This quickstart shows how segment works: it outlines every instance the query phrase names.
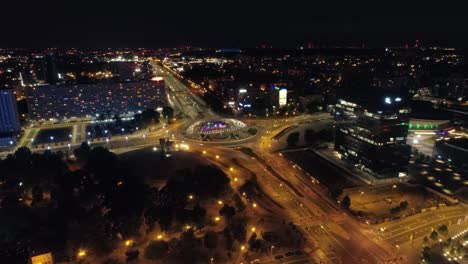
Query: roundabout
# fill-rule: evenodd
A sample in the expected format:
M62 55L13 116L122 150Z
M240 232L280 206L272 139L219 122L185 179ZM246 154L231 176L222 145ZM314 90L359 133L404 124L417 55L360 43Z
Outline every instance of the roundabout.
M255 136L258 132L257 128L248 126L243 122L239 120L230 118L221 118L223 119L205 120L199 121L192 124L187 127L183 133L186 138L193 140L207 142L226 143L246 139Z

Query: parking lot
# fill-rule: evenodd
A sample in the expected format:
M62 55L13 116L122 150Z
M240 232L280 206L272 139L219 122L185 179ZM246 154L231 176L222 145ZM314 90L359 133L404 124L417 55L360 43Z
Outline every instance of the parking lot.
M343 196L348 194L351 200L351 205L350 209L359 216L371 222L379 222L384 220L413 214L421 212L421 209L436 206L444 202L441 198L427 191L423 188L418 186L411 186L404 184L395 184L397 185L375 186L366 186L353 188L345 190ZM394 208L399 207L401 203L406 201L408 205L400 210L396 209L391 213L391 209Z

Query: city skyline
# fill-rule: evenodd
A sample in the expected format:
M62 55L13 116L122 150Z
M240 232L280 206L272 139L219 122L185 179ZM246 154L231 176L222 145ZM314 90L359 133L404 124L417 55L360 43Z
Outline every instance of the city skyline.
M17 264L319 264L468 264L468 28L464 5L400 1L382 3L367 1L295 1L286 2L248 1L225 2L205 1L127 1L123 3L84 0L33 2L18 0L2 4L0 51L0 263Z

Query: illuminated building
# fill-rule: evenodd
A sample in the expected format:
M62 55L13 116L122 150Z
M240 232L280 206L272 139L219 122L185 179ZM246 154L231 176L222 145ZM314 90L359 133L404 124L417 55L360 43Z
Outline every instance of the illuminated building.
M446 140L437 140L435 143L433 153L433 158L442 159L446 161L459 167L463 167L468 165L468 138L464 137L459 138L453 138Z
M0 87L0 145L9 144L14 141L14 136L20 133L21 129L16 99L15 95L12 89L6 89Z
M106 83L75 85L42 85L31 87L27 87L26 92L29 111L29 119L36 122L53 121L64 121L76 119L94 119L102 115L114 114L131 115L149 108L158 109L167 105L167 98L164 81L152 81L150 82Z
M356 168L369 174L378 179L406 176L410 155L410 148L406 143L410 110L407 97L397 89L389 90L366 83L345 84L338 96L338 100L335 106L335 118L337 122L335 133L335 149L343 159L352 163Z

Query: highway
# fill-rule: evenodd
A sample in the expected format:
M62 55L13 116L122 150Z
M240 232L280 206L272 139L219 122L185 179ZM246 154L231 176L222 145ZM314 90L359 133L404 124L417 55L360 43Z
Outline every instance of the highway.
M155 75L162 75L164 79L166 86L168 88L169 99L174 108L185 114L188 117L193 120L204 118L217 117L210 109L206 107L205 103L196 95L192 93L188 87L184 85L181 81L170 72L170 70L163 67L154 62L152 63Z

